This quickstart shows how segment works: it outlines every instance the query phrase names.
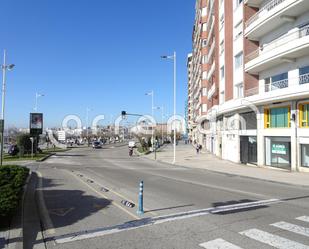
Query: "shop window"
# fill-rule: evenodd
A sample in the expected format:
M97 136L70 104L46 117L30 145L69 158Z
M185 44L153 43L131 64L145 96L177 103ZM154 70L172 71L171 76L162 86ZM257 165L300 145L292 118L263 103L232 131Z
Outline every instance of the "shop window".
M299 113L300 127L304 128L308 128L309 126L309 103L305 103L307 104L300 104L299 107Z
M290 107L279 107L275 108L268 108L264 109L264 127L267 128L289 128L290 126Z
M304 167L309 167L309 145L307 144L302 144L301 147L301 166Z

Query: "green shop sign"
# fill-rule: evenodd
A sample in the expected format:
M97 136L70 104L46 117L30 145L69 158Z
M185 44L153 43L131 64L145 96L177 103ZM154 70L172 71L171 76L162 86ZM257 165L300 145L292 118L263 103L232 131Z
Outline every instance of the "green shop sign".
M285 145L283 144L272 144L272 153L275 154L286 155L287 153L287 149Z

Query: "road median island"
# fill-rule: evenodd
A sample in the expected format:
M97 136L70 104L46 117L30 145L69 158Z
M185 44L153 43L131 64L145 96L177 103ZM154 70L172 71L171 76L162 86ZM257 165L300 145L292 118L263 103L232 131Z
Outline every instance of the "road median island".
M23 188L26 183L27 178L29 174L29 170L28 168L15 165L7 165L0 167L0 219L1 221L0 226L0 230L9 230L12 225L14 218L17 214L18 209L21 205L22 199Z

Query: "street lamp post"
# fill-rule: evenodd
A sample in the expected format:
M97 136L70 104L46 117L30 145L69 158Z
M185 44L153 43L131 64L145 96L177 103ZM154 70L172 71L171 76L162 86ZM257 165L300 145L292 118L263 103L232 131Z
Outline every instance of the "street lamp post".
M38 108L38 98L41 97L46 96L44 94L40 94L36 92L35 99L35 104L34 111L37 112Z
M153 115L154 117L154 92L153 90L150 92L145 94L152 97L151 104L151 109L152 119L154 119ZM154 124L152 124L152 153L154 150Z
M2 81L2 103L1 122L1 144L0 159L0 163L1 167L3 163L3 156L4 138L4 121L5 103L6 84L6 70L12 70L15 65L14 64L6 65L6 50L4 50L3 64L2 67L3 76Z
M86 132L87 144L89 148L89 138L88 123L89 115L89 111L91 111L91 109L90 108L86 108Z
M162 59L173 59L174 65L174 90L173 95L174 93L174 99L173 103L174 107L174 117L173 119L174 127L176 127L175 120L176 114L176 62L177 56L175 51L174 50L174 54L170 56L166 56L168 55L161 56ZM174 148L173 162L171 163L175 164L176 160L176 128L174 130L174 144L173 146Z
M161 133L162 145L163 143L163 129L164 115L164 106L160 106L162 107L154 107L155 109L160 110L161 110Z

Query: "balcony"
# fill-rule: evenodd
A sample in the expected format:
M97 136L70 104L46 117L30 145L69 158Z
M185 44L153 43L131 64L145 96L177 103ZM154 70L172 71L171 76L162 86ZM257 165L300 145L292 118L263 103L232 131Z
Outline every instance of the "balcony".
M285 80L282 80L274 82L267 84L265 84L265 92L268 92L280 89L287 88L289 85L289 80L287 79L283 79Z
M211 88L209 90L207 96L208 99L212 99L210 98L214 95L216 88L214 83Z
M215 61L214 61L207 75L207 78L205 79L209 80L214 72L215 70Z
M264 0L245 0L244 3L245 4L252 7L259 7L260 5L263 1Z
M257 74L262 71L267 69L278 65L285 62L291 62L298 58L309 54L309 25L305 26L305 27L298 29L280 37L277 39L269 43L264 45L255 51L245 57L245 71L253 74Z
M286 22L290 22L295 20L295 18L309 10L309 0L271 0L262 7L261 7L259 11L249 19L246 23L245 36L252 40L259 40L263 36L282 25L284 21ZM247 2L259 2L251 0Z

